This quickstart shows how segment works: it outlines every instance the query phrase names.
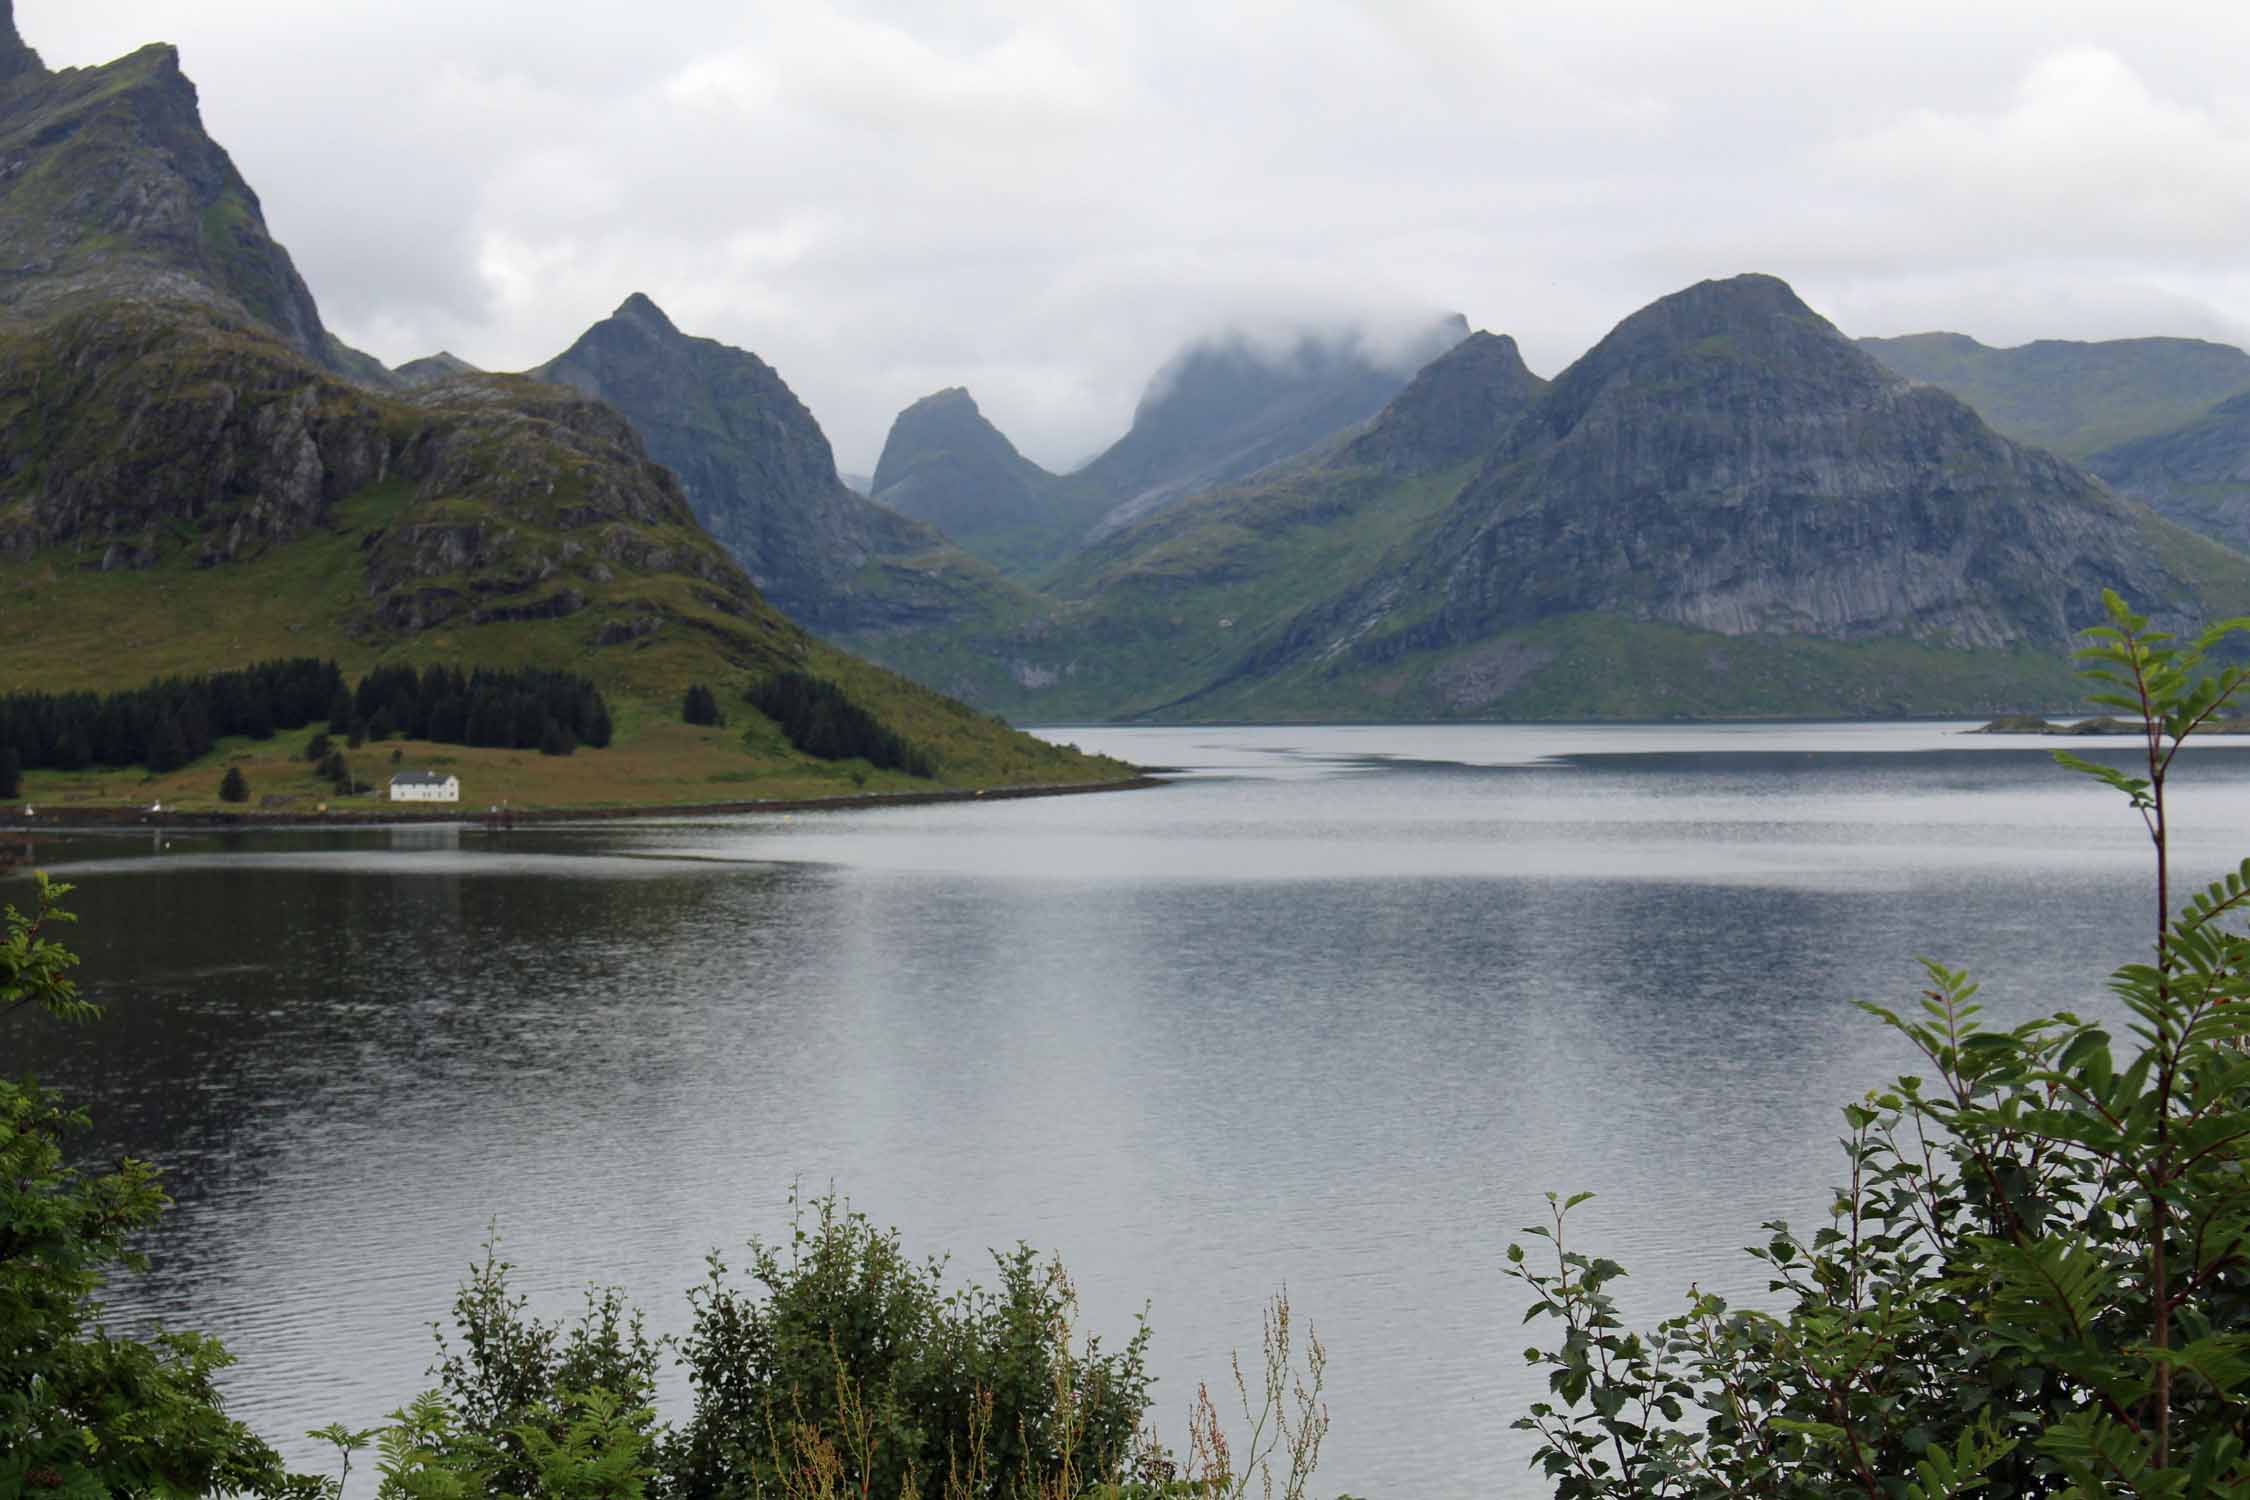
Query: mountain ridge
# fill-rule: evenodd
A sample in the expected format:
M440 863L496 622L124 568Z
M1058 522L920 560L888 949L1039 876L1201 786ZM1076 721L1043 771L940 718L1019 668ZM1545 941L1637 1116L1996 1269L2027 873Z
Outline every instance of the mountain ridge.
M1006 670L988 700L1012 713L1170 720L1984 712L2078 699L2066 652L2110 586L2176 625L2250 605L2250 561L2173 526L2059 458L2004 438L1952 394L1889 372L1769 276L1703 282L1637 310L1549 384L1517 371L1495 335L1468 345L1423 373L1451 390L1404 393L1358 439L1247 483L1202 494L1095 545L1057 581L1052 619L981 641L923 642L965 680L978 659ZM1417 405L1439 410L1482 389L1491 406L1415 440ZM1506 378L1481 380L1480 359Z

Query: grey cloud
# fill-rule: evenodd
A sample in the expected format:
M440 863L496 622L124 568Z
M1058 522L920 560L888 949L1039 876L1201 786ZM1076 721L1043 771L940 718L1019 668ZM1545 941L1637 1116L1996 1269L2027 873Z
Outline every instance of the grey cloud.
M235 154L341 334L396 362L444 346L491 368L544 360L635 288L651 293L687 328L751 348L778 367L824 423L846 468L868 469L897 408L937 387L963 383L1030 456L1063 468L1117 436L1150 375L1184 342L1217 329L1392 319L1460 308L1474 325L1516 334L1533 366L1552 374L1639 304L1701 276L1773 271L1855 333L1954 327L1992 340L2166 332L2224 336L2250 320L2250 287L2235 269L2250 209L2224 188L2250 164L2250 106L2235 69L2250 44L2250 9L2217 1L2173 7L2163 28L2089 0L1891 0L1883 6L1821 7L1781 0L1591 0L1565 7L1468 0L1249 0L1200 6L1092 0L763 4L686 0L644 6L492 0L442 6L332 0L312 12L291 0L17 0L25 35L55 65L100 61L149 39L178 41L218 138Z

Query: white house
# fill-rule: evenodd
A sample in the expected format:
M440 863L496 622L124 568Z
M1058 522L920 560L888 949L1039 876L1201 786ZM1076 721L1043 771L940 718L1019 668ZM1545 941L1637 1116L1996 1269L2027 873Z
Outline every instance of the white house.
M444 802L451 803L460 801L459 779L454 775L423 771L405 771L391 776L389 784L389 793L391 801Z

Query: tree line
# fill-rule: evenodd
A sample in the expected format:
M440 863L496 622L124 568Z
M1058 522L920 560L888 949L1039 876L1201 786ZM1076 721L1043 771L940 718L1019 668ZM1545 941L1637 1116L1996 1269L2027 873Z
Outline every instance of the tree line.
M483 747L567 750L578 745L606 749L614 730L606 699L588 679L569 672L539 668L470 670L434 665L419 669L403 665L376 668L361 679L348 704L340 698L330 712L331 731L358 739L381 740L397 735L427 741Z
M351 686L333 661L296 658L264 662L236 671L157 679L142 688L106 694L31 692L0 696L0 768L22 771L144 766L154 774L175 770L202 756L223 736L261 739L321 721L354 743L402 736L441 743L565 752L579 745L606 748L613 734L607 701L588 679L575 674L539 668L378 667Z
M838 684L797 670L783 671L751 687L745 695L748 702L777 725L797 749L816 758L835 760L859 758L880 769L897 769L921 778L935 775L934 759L929 752L881 724L874 716L850 699Z

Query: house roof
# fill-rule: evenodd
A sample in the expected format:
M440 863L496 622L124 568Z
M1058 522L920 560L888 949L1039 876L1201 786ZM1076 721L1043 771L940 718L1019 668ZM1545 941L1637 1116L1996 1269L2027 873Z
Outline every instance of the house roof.
M454 780L455 776L426 771L405 771L393 775L390 779L390 785L394 786L441 785Z

